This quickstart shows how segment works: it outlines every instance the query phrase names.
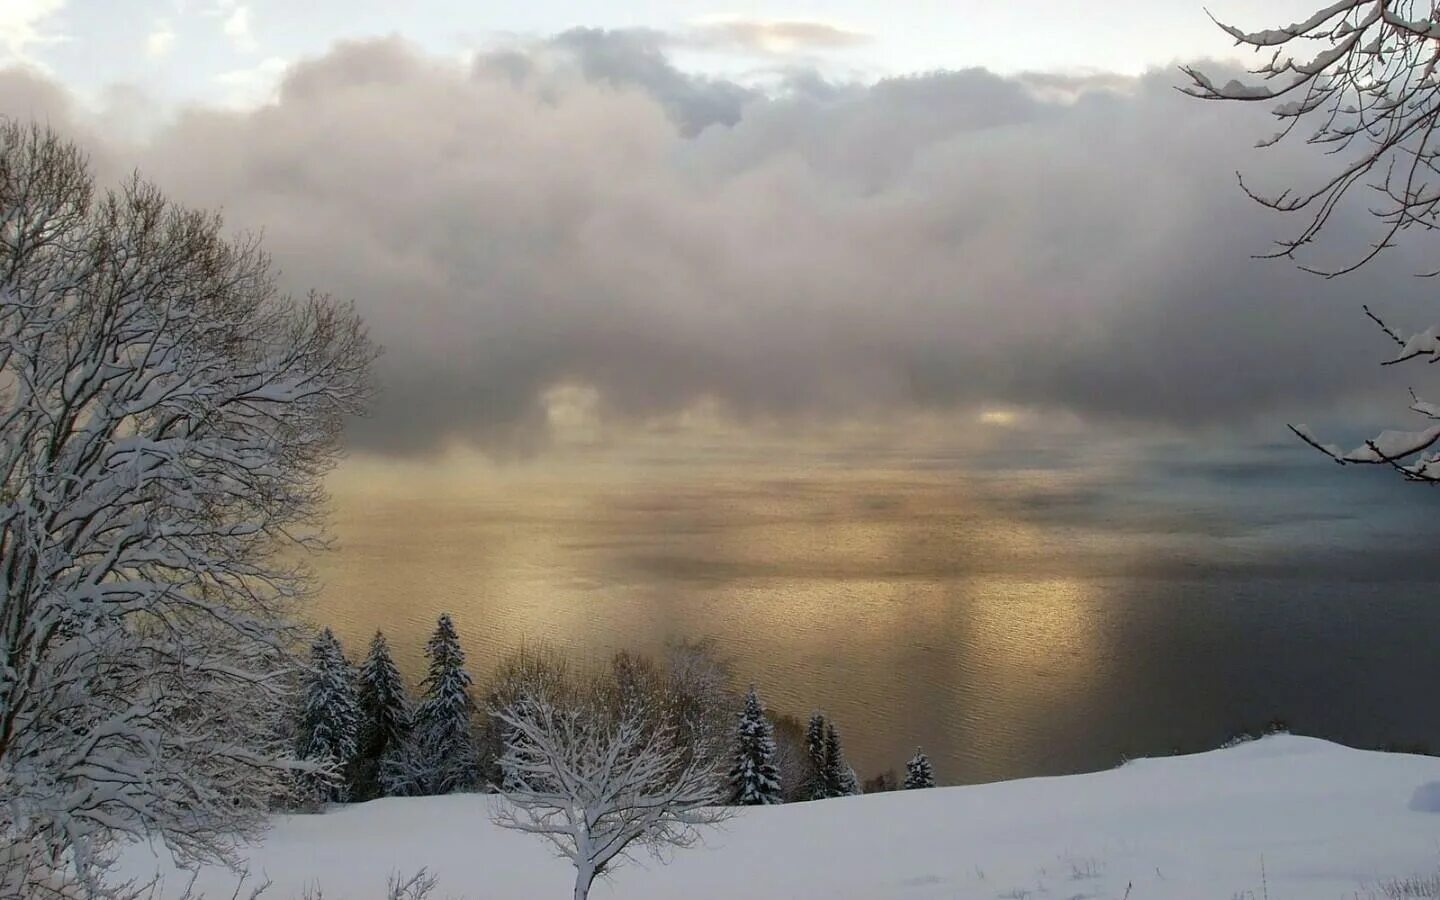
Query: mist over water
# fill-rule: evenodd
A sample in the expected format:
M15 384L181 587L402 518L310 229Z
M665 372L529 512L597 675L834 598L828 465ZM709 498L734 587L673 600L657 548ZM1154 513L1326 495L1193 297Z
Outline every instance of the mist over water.
M1375 471L1339 470L1287 441L1249 446L1027 442L1022 456L994 447L842 452L786 445L603 457L601 461L494 468L454 460L398 473L377 462L355 461L333 478L337 551L318 561L323 590L314 618L336 626L354 657L376 627L385 629L409 676L418 676L421 648L438 612L453 612L480 684L500 657L525 644L547 644L594 665L618 649L659 652L667 640L713 636L770 707L802 718L818 707L835 717L851 761L864 777L902 765L917 744L925 747L946 783L1103 769L1129 757L1201 749L1279 716L1295 730L1361 746L1424 742L1440 750L1440 710L1429 700L1440 675L1435 556L1420 527L1429 492Z

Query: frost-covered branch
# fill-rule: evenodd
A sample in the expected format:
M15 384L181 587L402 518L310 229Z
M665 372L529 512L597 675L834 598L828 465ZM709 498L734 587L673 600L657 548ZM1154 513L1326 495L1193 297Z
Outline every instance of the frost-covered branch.
M1379 199L1369 210L1382 222L1381 236L1351 263L1329 270L1301 267L1329 278L1350 272L1378 257L1406 229L1432 230L1440 226L1440 71L1440 26L1435 5L1427 0L1342 0L1320 8L1311 17L1289 26L1253 32L1217 22L1238 44L1269 53L1267 61L1251 71L1257 79L1249 83L1233 80L1221 85L1195 67L1183 68L1192 83L1183 91L1205 100L1276 101L1272 111L1282 128L1261 146L1274 145L1307 124L1306 141L1342 159L1331 175L1318 185L1263 195L1242 184L1249 195L1270 208L1310 216L1297 236L1283 241L1274 255L1292 257L1317 238L1353 187L1365 184ZM1387 430L1349 451L1318 439L1306 425L1290 426L1299 437L1339 463L1389 465L1410 481L1440 482L1440 454L1431 450L1440 439L1440 427L1413 431ZM1364 311L1399 349L1384 365L1393 365L1419 358L1440 359L1440 334L1434 327L1408 336L1396 331L1367 306ZM1410 410L1440 422L1440 406L1419 399L1412 391Z
M79 151L42 129L0 120L0 707L0 836L22 835L85 875L117 835L155 834L183 857L221 858L289 783L294 762L279 720L295 673L287 614L308 585L289 548L323 546L321 477L336 461L343 419L364 407L374 351L352 311L319 295L297 301L278 292L267 259L252 240L227 240L217 217L175 206L138 178L99 197Z
M495 815L498 825L541 836L576 867L575 899L584 900L595 877L606 874L635 848L643 847L658 855L666 849L692 847L701 837L700 827L720 822L727 812L720 806L725 785L714 762L677 741L675 730L635 704L617 711L594 699L535 694L493 713L508 729L509 738L501 762L504 798Z
M1182 68L1191 82L1181 90L1200 99L1274 103L1272 110L1281 127L1260 146L1273 145L1301 130L1304 140L1342 159L1331 175L1317 185L1262 194L1241 182L1251 197L1276 210L1307 213L1310 219L1294 237L1281 241L1275 256L1290 256L1314 241L1355 185L1370 187L1376 199L1369 209L1382 223L1380 236L1356 259L1337 268L1308 269L1332 277L1358 268L1392 245L1401 232L1412 228L1431 229L1440 224L1440 169L1436 130L1440 115L1440 27L1430 0L1344 0L1323 7L1305 21L1251 33L1232 25L1216 23L1240 45L1267 54L1264 62L1252 70L1254 81L1230 80L1221 85L1195 66Z

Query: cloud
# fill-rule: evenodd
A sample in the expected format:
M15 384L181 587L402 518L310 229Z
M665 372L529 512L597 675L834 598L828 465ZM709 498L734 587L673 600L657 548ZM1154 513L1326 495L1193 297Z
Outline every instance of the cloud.
M1075 72L1022 72L1015 78L1042 99L1065 101L1077 100L1087 94L1101 91L1128 93L1137 87L1137 81L1134 77L1111 72L1097 71Z
M701 45L766 54L787 54L803 51L842 49L864 45L872 41L869 35L830 24L812 21L777 21L721 20L698 24L691 36L692 42Z
M684 136L692 136L712 124L730 126L739 121L743 107L759 96L757 91L729 81L688 74L673 65L665 51L676 39L667 33L643 29L616 30L574 28L524 52L512 51L482 55L477 62L477 71L504 69L513 78L522 73L536 74L536 68L563 58L574 64L578 76L586 81L624 88L638 88L663 107L679 125Z
M53 21L65 7L67 0L6 0L0 7L0 48L5 52L0 57L0 63L8 59L34 63L30 54L31 48L63 40L63 36L52 30Z
M254 65L221 73L215 76L215 80L223 90L226 105L238 109L249 109L273 99L279 83L287 69L288 62L280 57L267 57Z
M222 24L222 31L236 49L245 52L251 52L258 46L251 30L249 7L242 5L238 5L229 11Z
M1175 92L1172 72L1047 96L1025 80L972 70L848 85L813 76L772 94L685 74L642 37L575 31L559 38L573 62L556 64L554 48L509 50L462 68L394 40L349 44L287 69L270 104L246 110L190 109L137 149L110 146L97 130L83 136L107 179L138 166L180 200L223 210L234 228L261 229L288 286L353 297L386 350L378 410L355 434L362 447L406 453L460 440L492 448L536 441L553 424L555 396L586 397L586 422L637 423L711 406L743 420L785 423L879 419L901 412L977 415L988 409L1022 409L1031 424L1055 414L1148 427L1228 426L1299 409L1310 420L1411 376L1373 365L1386 350L1358 309L1372 297L1399 321L1423 327L1433 284L1409 277L1424 261L1401 251L1350 279L1325 283L1281 263L1250 259L1295 223L1270 217L1239 194L1233 172L1242 167L1263 184L1288 185L1315 175L1329 162L1302 149L1255 152L1248 145L1271 128L1259 109L1192 102ZM63 105L65 92L40 78L0 75L0 110ZM1369 219L1343 212L1332 228L1353 247L1371 233Z
M146 39L145 50L147 57L154 59L164 58L170 51L176 37L176 32L169 21L159 21Z

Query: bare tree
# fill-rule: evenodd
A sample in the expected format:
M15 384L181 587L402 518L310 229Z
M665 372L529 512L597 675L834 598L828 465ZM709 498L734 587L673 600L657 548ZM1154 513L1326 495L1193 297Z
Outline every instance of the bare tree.
M795 716L787 714L778 715L768 710L774 730L776 749L775 761L779 775L783 801L787 803L810 799L810 792L815 776L806 744L805 727Z
M397 872L391 874L387 880L385 895L385 900L427 900L438 883L438 878L428 873L424 867L409 876L403 876ZM327 900L323 886L317 882L306 887L296 900ZM192 900L183 896L180 900ZM203 900L203 898L193 898L193 900ZM249 900L257 900L252 896Z
M1221 84L1200 69L1184 67L1191 83L1182 90L1200 99L1274 103L1272 114L1282 123L1279 131L1259 145L1269 147L1297 134L1340 160L1333 173L1317 184L1268 194L1256 190L1240 178L1245 193L1269 208L1307 217L1298 234L1281 242L1272 256L1295 257L1313 244L1356 185L1368 189L1369 210L1380 223L1380 236L1353 261L1330 269L1301 264L1305 270L1330 277L1348 273L1374 259L1408 230L1429 231L1440 227L1440 147L1436 131L1440 123L1440 28L1433 0L1342 0L1328 4L1303 21L1282 27L1254 32L1217 22L1238 44L1268 55L1249 82L1233 79ZM1338 462L1389 465L1412 481L1440 483L1440 454L1429 452L1440 440L1440 424L1418 431L1386 431L1351 451L1317 440L1305 425L1291 426L1300 437ZM1440 360L1440 334L1433 328L1409 336L1391 327L1367 306L1365 312L1398 348L1386 366L1421 357ZM1440 405L1420 400L1412 391L1410 410L1440 423Z
M531 696L493 714L508 727L510 738L501 760L505 794L494 812L498 825L543 836L575 869L574 899L585 900L595 877L607 874L636 847L644 847L659 857L666 849L690 847L700 839L702 826L717 824L727 812L720 806L724 782L713 761L689 751L676 737L675 729L636 704L617 712L595 699L555 700L547 696Z
M732 661L723 654L713 637L674 641L666 647L667 686L669 717L683 742L712 758L727 757L732 747L734 719L742 705L742 697L735 687Z
M323 546L321 478L337 458L343 420L366 400L373 348L353 313L319 295L297 301L279 293L267 259L254 241L225 239L219 217L178 207L139 179L98 197L81 153L45 130L0 120L0 836L29 843L89 882L117 836L153 834L181 858L227 858L236 837L261 825L268 802L285 791L295 765L282 725L293 679L288 613L308 585L290 550Z
M481 735L481 754L484 777L489 786L498 787L504 780L500 767L501 760L510 741L510 728L494 715L494 711L508 708L531 696L557 697L569 689L573 679L568 659L553 647L541 644L524 646L508 655L498 663L490 679L485 701L486 718Z

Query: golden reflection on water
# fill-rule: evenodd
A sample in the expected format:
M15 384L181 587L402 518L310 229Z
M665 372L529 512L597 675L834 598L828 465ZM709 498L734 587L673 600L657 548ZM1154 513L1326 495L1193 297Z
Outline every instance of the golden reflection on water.
M981 780L1040 768L1037 751L1106 675L1107 648L1095 591L1056 552L1057 534L1028 523L995 500L1019 489L957 474L953 468L817 463L813 460L699 466L640 464L493 467L470 457L422 466L353 460L332 477L336 551L317 560L322 589L313 618L336 627L352 656L359 655L374 628L384 628L411 678L418 672L421 647L439 611L454 613L479 681L501 656L523 644L547 643L594 663L620 648L657 651L667 639L714 635L734 658L739 678L757 683L770 706L802 717L819 706L837 718L852 761L863 775L902 764L916 744L925 744L949 780ZM1069 534L1066 547L1105 543L1102 536ZM1060 476L1032 471L1026 491Z

